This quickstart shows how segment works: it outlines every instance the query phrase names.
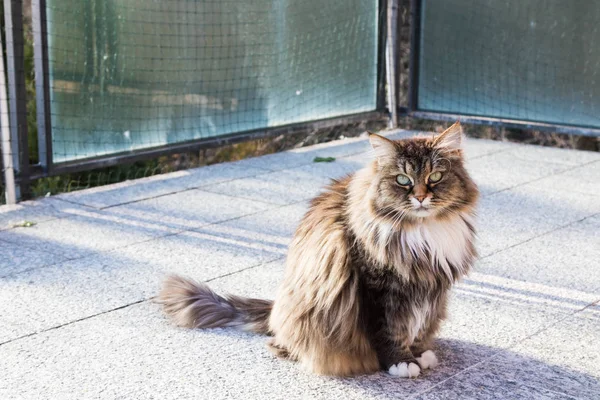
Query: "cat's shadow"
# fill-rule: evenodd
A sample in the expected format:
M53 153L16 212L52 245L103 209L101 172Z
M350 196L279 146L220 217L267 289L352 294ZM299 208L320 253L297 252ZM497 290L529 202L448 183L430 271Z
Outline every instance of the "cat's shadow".
M392 399L405 398L436 399L531 399L535 398L596 399L600 398L600 381L599 377L549 363L508 350L454 339L437 339L434 350L440 362L436 369L424 371L417 379L405 379L392 376L383 371L372 375L344 378L317 376L305 371L294 362L276 360L287 365L280 368L302 376L298 381L298 385L304 385L309 381L321 383L311 384L311 398L324 398L324 392L333 389L332 385L338 387L334 390L346 393L346 398ZM224 329L202 331L211 335L234 337L244 340L257 339L254 334Z
M436 350L440 363L435 369L426 371L416 379L395 378L383 372L374 375L351 378L336 378L337 382L346 386L346 390L362 392L367 397L393 399L411 397L438 399L496 399L503 398L520 399L543 398L584 398L588 399L600 397L600 380L596 377L566 368L548 364L542 361L510 351L452 339L439 339L436 344Z

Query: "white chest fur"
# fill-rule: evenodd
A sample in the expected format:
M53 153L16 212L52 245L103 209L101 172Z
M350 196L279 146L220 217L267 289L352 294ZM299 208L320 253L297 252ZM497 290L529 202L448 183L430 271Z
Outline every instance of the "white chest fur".
M434 268L440 268L450 279L452 276L451 266L467 272L470 249L469 243L473 240L473 234L465 220L472 224L472 218L466 214L462 216L457 216L449 220L442 221L432 220L424 220L422 224L415 225L403 231L400 236L400 246L402 252L410 252L419 256L428 256L431 264Z

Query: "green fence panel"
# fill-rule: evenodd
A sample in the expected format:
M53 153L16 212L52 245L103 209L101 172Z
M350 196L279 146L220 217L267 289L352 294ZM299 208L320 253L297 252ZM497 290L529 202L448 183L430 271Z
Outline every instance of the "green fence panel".
M369 111L376 109L377 78L378 6L376 1L350 0L305 0L201 1L179 0L46 0L47 9L50 102L53 161L57 163L257 129Z
M585 0L477 0L424 0L422 4L419 57L418 110L461 114L600 128L600 2Z

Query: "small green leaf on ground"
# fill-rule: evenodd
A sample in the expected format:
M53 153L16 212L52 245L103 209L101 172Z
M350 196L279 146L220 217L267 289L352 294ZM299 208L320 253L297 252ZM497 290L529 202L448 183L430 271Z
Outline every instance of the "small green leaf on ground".
M13 228L20 227L31 227L37 224L35 223L37 222L29 221L21 221L23 222L13 225Z
M333 162L336 160L335 157L315 157L313 161L314 162Z

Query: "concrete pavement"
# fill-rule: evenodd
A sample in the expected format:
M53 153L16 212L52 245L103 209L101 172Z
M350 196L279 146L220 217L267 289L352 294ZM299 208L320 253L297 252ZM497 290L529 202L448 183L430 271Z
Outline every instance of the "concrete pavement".
M427 399L600 399L600 154L471 139L467 140L468 167L483 192L479 214L479 248L481 256L472 274L455 288L450 307L450 316L436 345L441 366L413 380L398 379L383 373L349 380L308 375L295 364L274 359L265 347L265 338L228 329L193 331L171 327L152 300L165 274L175 272L207 281L217 290L272 299L281 275L287 246L308 202L329 180L360 168L369 158L366 138L342 140L283 153L121 183L0 208L0 399L385 399L409 397ZM313 163L314 156L337 157L334 163ZM30 227L13 227L24 220L37 223ZM412 133L399 131L389 135L400 138Z

